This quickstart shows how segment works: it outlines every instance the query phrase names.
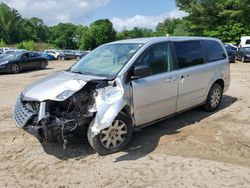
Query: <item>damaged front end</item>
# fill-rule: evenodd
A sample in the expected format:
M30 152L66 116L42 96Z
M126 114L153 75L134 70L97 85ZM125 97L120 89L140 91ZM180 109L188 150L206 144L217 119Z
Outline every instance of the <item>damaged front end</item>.
M110 126L115 117L125 105L124 94L120 81L115 81L111 82L102 80L100 81L89 81L81 85L83 88L77 87L78 91L70 90L66 87L64 91L61 91L57 96L50 99L47 96L46 100L33 100L29 97L22 94L17 100L14 109L14 113L13 115L16 126L24 129L35 136L42 142L57 142L63 143L63 147L65 148L67 143L67 136L70 135L79 128L86 128L91 126L92 133L93 135L97 134L102 130Z

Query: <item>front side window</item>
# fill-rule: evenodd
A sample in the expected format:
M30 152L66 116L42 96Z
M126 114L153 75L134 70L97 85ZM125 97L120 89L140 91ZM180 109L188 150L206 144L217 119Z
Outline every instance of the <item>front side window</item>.
M202 48L200 42L201 41L187 41L183 42L174 42L175 51L176 51L177 60L179 68L184 68L196 65L203 64L204 64L204 60Z
M211 62L220 60L225 59L226 59L226 56L224 50L221 45L217 41L209 40L204 40L203 42L202 40L203 47L207 62Z
M136 66L141 65L145 65L150 67L151 73L152 75L161 73L166 72L172 70L172 63L170 47L168 43L159 43L161 44L157 44L150 47L139 57L135 64Z
M246 44L249 45L250 44L250 40L246 40Z
M119 43L115 44L109 44L103 45L97 48L84 57L79 61L71 67L69 71L78 73L85 74L100 76L111 78L114 78L127 63L134 54L141 48L142 44L138 43Z

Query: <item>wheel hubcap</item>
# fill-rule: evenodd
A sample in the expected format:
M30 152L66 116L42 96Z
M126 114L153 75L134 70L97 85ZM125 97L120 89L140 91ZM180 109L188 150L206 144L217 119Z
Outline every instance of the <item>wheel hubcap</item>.
M220 101L221 95L221 93L219 89L215 89L217 90L214 90L211 96L211 105L213 108L217 107Z
M18 65L14 64L13 66L12 64L12 72L17 73L19 72L19 68Z
M42 68L45 68L46 67L46 63L44 62L42 62L41 65Z
M100 140L103 146L108 149L113 149L118 147L122 144L125 139L127 132L127 127L125 123L123 121L119 120L114 120L114 121L111 126L101 131L100 136Z

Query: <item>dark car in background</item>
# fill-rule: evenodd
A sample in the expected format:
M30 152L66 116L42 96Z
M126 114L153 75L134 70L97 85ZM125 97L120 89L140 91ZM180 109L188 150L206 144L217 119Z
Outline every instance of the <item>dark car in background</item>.
M236 60L239 60L243 62L249 62L250 60L250 47L245 47L241 48L237 51L236 56Z
M62 50L61 53L58 58L61 60L68 60L75 59L79 60L88 53L80 50Z
M227 51L230 63L235 63L235 59L237 58L235 58L237 50L236 50L229 45L225 44L226 51Z
M12 53L5 56L1 59L0 60L0 72L14 73L15 74L25 70L40 69L44 69L47 67L48 63L47 59L46 59L37 53L33 52L18 52L16 53Z

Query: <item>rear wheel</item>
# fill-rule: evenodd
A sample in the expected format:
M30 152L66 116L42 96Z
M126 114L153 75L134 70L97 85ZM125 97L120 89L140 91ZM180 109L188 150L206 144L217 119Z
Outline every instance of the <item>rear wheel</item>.
M222 87L221 86L221 85L215 83L211 88L207 97L207 99L205 105L203 107L206 111L211 112L216 111L218 108L221 102L223 91Z
M18 64L12 64L11 67L11 73L12 73L16 74L20 72L20 68Z
M129 116L122 112L117 115L111 126L103 130L98 134L97 135L93 135L89 127L88 132L88 140L90 144L94 149L97 152L101 155L106 155L114 153L120 151L125 147L126 147L129 142L131 139L133 132L132 122Z

